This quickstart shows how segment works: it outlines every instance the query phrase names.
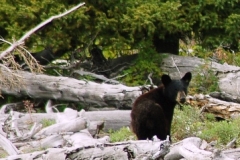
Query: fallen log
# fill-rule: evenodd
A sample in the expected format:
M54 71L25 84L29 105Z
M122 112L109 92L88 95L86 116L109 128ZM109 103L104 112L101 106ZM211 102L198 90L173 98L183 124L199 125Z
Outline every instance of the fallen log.
M169 153L164 157L166 160L181 159L181 158L199 160L211 160L212 152L203 150L207 148L207 142L196 137L189 137L191 138L187 138L175 144L173 144L171 148Z
M88 121L99 124L99 121L103 121L104 123L104 131L107 131L111 129L113 130L117 130L125 126L127 126L126 127L130 125L130 110L115 110L111 111L91 111L82 113L82 111L78 112L79 116L81 115L82 116L88 120ZM41 123L42 120L52 120L56 121L57 120L59 115L64 115L64 113L27 113L25 114L21 114L21 118L18 121L19 126L23 126L27 123L31 124L31 123L35 122L37 123ZM5 118L9 115L5 114L2 114L1 117Z
M19 86L10 87L0 83L0 90L2 94L13 95L19 97L23 96L27 96L33 98L51 99L67 101L77 102L83 105L83 106L90 105L93 107L106 106L117 108L131 108L132 103L138 96L142 94L141 87L130 87L120 84L115 85L103 83L101 84L89 81L79 80L73 78L63 77L51 76L40 74L35 74L27 72L21 71L15 72L19 77ZM2 76L9 77L9 79L14 79L12 75L0 66L0 72L2 72Z
M201 112L205 112L214 114L216 118L227 119L236 118L240 116L240 105L239 103L229 102L217 99L212 97L208 95L198 94L199 95L189 96L188 97L188 102L191 106L195 106L201 108Z

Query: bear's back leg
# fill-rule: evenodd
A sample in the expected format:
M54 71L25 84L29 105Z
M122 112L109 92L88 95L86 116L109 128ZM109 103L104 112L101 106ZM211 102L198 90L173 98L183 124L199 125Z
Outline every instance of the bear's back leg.
M167 135L166 124L165 116L163 110L161 106L153 101L152 101L148 100L150 101L145 101L141 103L141 102L134 106L131 114L132 118L132 127L138 139L140 140L151 139L155 134L159 139L164 140L165 140Z

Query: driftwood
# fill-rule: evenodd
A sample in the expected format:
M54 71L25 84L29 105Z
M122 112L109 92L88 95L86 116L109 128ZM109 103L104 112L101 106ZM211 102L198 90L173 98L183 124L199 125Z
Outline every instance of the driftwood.
M38 157L42 157L39 159L64 159L68 158L77 159L90 159L91 157L109 159L118 157L121 159L127 159L130 153L131 154L136 157L140 156L143 157L158 157L166 154L170 145L169 140L152 142L148 141L133 142L109 143L109 137L107 136L98 139L94 139L92 134L89 131L89 127L96 132L103 124L109 117L110 112L103 114L105 116L97 116L93 117L94 113L89 115L84 111L79 112L78 116L70 118L69 120L63 118L75 111L71 109L66 109L66 111L62 113L48 113L50 119L55 119L57 123L37 131L34 128L38 125L33 125L30 130L26 129L32 124L28 121L34 121L31 123L37 124L46 117L36 114L25 114L12 111L11 115L1 115L2 119L5 124L2 126L3 130L6 134L0 136L0 144L8 155L7 159L34 159ZM93 125L94 121L87 118L89 116L99 120ZM129 111L127 112L123 111L126 116L129 120ZM148 149L151 148L151 154L142 155L149 151ZM8 126L7 123L12 123L14 119L14 126ZM16 130L18 130L23 134L16 134ZM60 118L65 119L64 121L57 120ZM115 121L120 118L117 118L112 120ZM30 150L40 150L34 152ZM98 121L102 119L102 123ZM41 151L43 147L45 151ZM159 149L160 145L163 148ZM117 114L121 116L121 113ZM135 150L134 147L138 147ZM117 113L115 113L116 118ZM93 155L93 150L95 154Z
M108 119L104 122L113 121L121 121L117 115L123 118L130 119L130 111L99 111L91 113L91 112L80 111L77 116L74 116L68 120L66 119L62 121L58 120L59 116L64 119L69 113L73 113L76 111L68 109L62 113L46 113L46 115L38 113L32 114L15 113L1 115L2 128L5 135L0 134L0 145L5 151L8 156L5 158L1 158L7 160L27 159L31 160L35 159L42 160L49 159L53 160L78 159L80 160L89 159L155 159L162 158L172 160L177 160L181 159L190 160L194 159L209 160L229 160L238 159L240 156L240 149L231 149L230 145L226 151L214 149L209 143L196 137L190 137L173 144L168 140L161 141L155 137L151 140L143 140L139 141L133 140L121 142L111 143L109 137L107 136L97 139L89 132L89 124L95 121L95 119L101 120ZM33 125L31 129L29 127L32 123L39 124L42 118L47 119L55 119L57 123L39 130L34 128L40 125ZM98 122L90 128L96 132L102 124ZM15 118L15 126L7 126L7 124L12 123L12 118ZM18 136L15 132L17 127L22 134ZM11 116L17 114L18 118ZM98 113L99 113L99 117L94 117ZM126 126L129 126L129 120ZM31 123L28 121L34 121ZM110 115L113 117L108 117ZM72 123L74 121L77 123Z
M90 105L93 106L110 106L118 108L130 108L133 102L141 93L140 87L128 87L124 85L120 84L114 85L104 83L102 84L97 83L88 81L78 80L72 78L64 77L60 77L50 76L38 74L34 74L27 72L19 71L17 74L22 77L20 86L13 88L14 87L4 86L1 82L0 86L1 92L4 94L14 95L18 97L21 96L28 96L32 98L55 99L68 101L72 101L81 103L86 106ZM12 76L10 75L4 75L7 76Z
M130 110L116 110L112 111L92 111L88 112L82 111L78 112L78 117L85 117L88 124L90 121L91 123L89 127L91 127L95 125L101 125L100 121L101 122L104 122L104 131L107 131L111 129L114 130L118 130L124 126L129 127L130 121ZM24 114L20 113L21 118L19 120L18 118L18 123L20 126L24 126L24 124L28 123L30 124L34 122L39 123L43 120L47 120L45 119L52 120L58 122L59 116L61 120L64 117L69 117L64 115L66 114L64 113L28 113ZM1 115L2 119L6 119L8 116L8 114L3 114ZM71 120L70 117L69 120Z

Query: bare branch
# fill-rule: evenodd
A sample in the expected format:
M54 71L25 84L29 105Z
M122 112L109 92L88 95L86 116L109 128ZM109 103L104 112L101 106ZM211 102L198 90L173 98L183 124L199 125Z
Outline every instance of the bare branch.
M54 20L55 19L61 18L62 17L70 13L84 5L86 3L81 3L76 6L65 12L61 14L54 16L51 17L45 21L41 23L34 28L29 31L24 35L17 41L13 43L13 44L0 54L0 60L8 54L12 52L15 48L22 44L24 44L24 41L32 34L41 28L45 25ZM1 38L0 40L2 40Z
M115 80L106 78L105 76L92 73L80 70L76 70L72 73L76 73L80 75L88 75L98 79L102 80L106 82L117 84L119 84L121 83Z
M178 72L180 77L182 77L182 76L179 69L178 68L173 58L174 57L171 57L175 67L176 67L176 68Z

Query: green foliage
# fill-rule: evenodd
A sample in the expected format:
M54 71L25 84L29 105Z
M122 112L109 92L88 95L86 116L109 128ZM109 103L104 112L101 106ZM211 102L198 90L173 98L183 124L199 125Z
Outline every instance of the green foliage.
M171 129L172 136L172 140L175 142L180 141L185 138L193 136L195 136L199 137L209 142L217 140L218 146L223 145L225 145L232 140L237 137L237 141L240 141L239 132L240 134L240 118L234 119L235 120L223 121L216 121L215 118L214 114L209 113L205 113L204 116L200 114L199 110L190 106L184 106L182 111L177 108L176 107L175 111L172 124L172 131Z
M61 105L57 106L57 108L59 112L63 112L66 107L67 109L67 105Z
M215 120L215 115L211 113L206 113L205 116L206 120L209 121L215 121L216 119Z
M236 21L237 17L232 15L239 15L239 2L236 0L231 1L231 2L223 0L219 0L218 2L214 1L200 1L202 2L190 1L182 0L182 9L184 9L188 8L188 9L185 15L185 19L191 22L195 21L194 25L193 26L193 32L197 35L195 36L201 39L203 45L208 48L212 47L215 48L221 44L222 42L231 43L235 41L235 36L230 36L231 31L233 31L232 33L237 30L236 29L236 27L240 25L237 23L232 23ZM230 30L234 27L235 30Z
M240 53L236 53L238 54L235 54L233 59L234 59L233 65L240 66Z
M0 152L0 158L5 158L9 156L7 152L5 150L1 149Z
M110 136L111 143L112 142L116 142L125 141L129 140L136 139L136 138L132 131L127 127L124 127L119 130L115 131L110 130L109 132Z
M219 145L225 145L229 142L235 138L238 138L239 141L239 122L239 118L238 120L230 121L212 122L208 122L205 124L206 126L199 135L199 137L209 142L212 141L217 141Z
M213 70L211 69L211 65L207 63L206 63L202 65L194 72L197 73L193 78L192 83L191 81L190 93L209 93L215 91L219 91L218 78L215 74Z
M49 119L42 119L40 123L43 125L43 128L50 126L56 123L55 120Z
M181 110L178 108L175 109L174 114L171 130L172 140L176 142L188 137L192 136L196 136L203 126L203 123L201 122L200 115L198 110L190 106L185 105L184 107L183 105L183 110Z
M162 59L160 55L156 52L150 44L149 42L144 42L139 44L139 55L134 65L130 66L130 68L124 71L125 77L123 77L123 81L128 85L143 85L146 81L148 78L148 76L151 72L153 76L151 77L154 79L159 79L161 73L160 69L160 65L162 61Z
M204 48L200 45L196 45L192 47L193 51L192 55L200 58L206 59L210 57L211 57L212 53L212 52Z
M239 31L240 27L239 29L240 23L240 15L235 13L232 13L227 19L225 24L226 30L232 38L237 39L239 39L240 34Z
M113 50L117 51L127 49L130 45L132 49L141 42L147 39L152 40L154 36L163 37L168 33L173 34L184 33L182 34L194 33L197 38L208 47L217 46L222 42L230 43L238 41L239 37L239 28L240 24L239 17L240 3L236 0L228 1L224 0L214 1L198 1L188 0L168 1L162 0L158 1L154 0L144 1L146 0L110 1L101 1L85 0L86 5L79 9L58 20L55 20L42 28L28 39L25 44L31 52L38 51L49 45L56 49L75 49L79 47L85 46L91 43L95 36L98 44L109 50ZM77 5L80 1L67 1L61 0L57 1L45 0L40 1L12 0L2 0L0 3L0 35L7 40L12 41L12 38L18 39L27 31L52 16L59 14L72 7ZM6 45L1 45L0 49L6 48Z

